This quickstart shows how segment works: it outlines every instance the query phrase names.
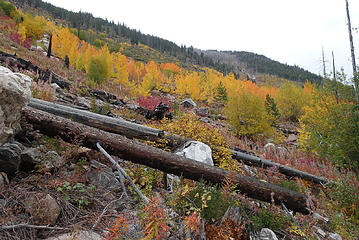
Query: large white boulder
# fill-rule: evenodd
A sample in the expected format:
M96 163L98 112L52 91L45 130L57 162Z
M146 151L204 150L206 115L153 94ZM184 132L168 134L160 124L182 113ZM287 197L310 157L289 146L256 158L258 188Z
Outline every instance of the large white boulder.
M21 113L21 109L27 105L31 97L31 78L23 74L18 73L14 73L7 68L0 66L0 146L7 142L8 138L16 133L20 126L19 122Z
M211 148L207 145L201 142L197 141L189 141L185 143L183 147L179 148L175 153L176 154L193 160L207 164L211 166L214 166ZM178 183L180 179L178 177L168 173L167 177L169 178L170 182L169 187L170 185L170 192L173 192L173 186L174 182Z
M192 159L199 162L205 163L212 166L214 165L212 157L212 153L211 148L207 145L201 142L197 141L189 141L185 143L185 144L182 148L176 151L176 154L184 157Z

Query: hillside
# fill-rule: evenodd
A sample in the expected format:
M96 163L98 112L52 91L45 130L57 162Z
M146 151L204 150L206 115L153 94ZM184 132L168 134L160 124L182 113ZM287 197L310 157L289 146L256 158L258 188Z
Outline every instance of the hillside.
M326 79L320 86L309 82L298 84L273 76L265 76L270 82L282 84L260 85L248 80L245 74L223 74L215 69L187 62L166 52L162 52L141 43L133 44L124 38L107 38L107 33L91 30L79 30L68 26L64 20L46 17L46 13L37 9L34 1L26 1L33 5L27 9L33 14L26 14L7 2L0 0L0 239L70 239L76 237L113 240L124 239L239 239L356 239L359 233L359 143L358 104L353 87L340 84L340 74L334 80ZM237 61L235 55L231 55L228 62Z
M294 81L305 83L305 81L309 80L314 83L320 84L322 77L305 70L297 66L292 66L284 64L261 55L249 52L239 51L212 51L202 51L205 56L209 56L211 58L215 61L219 61L233 67L236 72L245 72L249 73L253 75L263 74L272 75Z
M262 55L248 52L237 52L225 51L221 52L213 51L204 51L193 49L193 47L179 46L172 42L152 35L144 34L137 30L132 29L124 24L116 23L104 19L92 17L92 14L81 12L77 13L54 6L41 0L10 0L24 10L29 11L29 6L48 16L52 16L55 19L66 21L70 27L84 32L81 38L81 32L79 34L80 38L92 44L100 46L107 43L111 51L118 51L119 44L125 42L130 43L122 53L128 57L134 57L135 60L139 60L147 62L153 60L160 60L156 58L150 58L155 54L145 54L147 51L142 51L143 54L139 54L137 50L139 43L158 51L157 55L169 62L173 62L184 67L190 67L193 65L198 65L202 67L210 67L226 75L231 72L234 73L237 78L243 74L253 80L251 77L259 73L267 75L273 75L282 78L303 83L308 80L314 83L320 83L321 77L296 66L291 66L277 62ZM88 32L89 28L104 35L102 37L98 35L95 38L88 36L92 34Z

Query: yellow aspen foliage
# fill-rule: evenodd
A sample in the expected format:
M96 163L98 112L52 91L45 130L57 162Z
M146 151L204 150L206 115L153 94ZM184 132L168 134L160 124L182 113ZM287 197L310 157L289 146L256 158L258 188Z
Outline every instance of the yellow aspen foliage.
M215 165L225 169L234 171L241 172L241 166L238 161L232 158L229 149L229 145L219 130L207 124L200 122L193 113L181 115L178 119L172 120L163 119L161 122L151 126L173 133L171 134L177 134L184 138L192 139L196 141L200 141L210 146L212 150L212 157Z
M306 94L303 88L298 86L293 83L288 82L283 84L280 89L278 93L275 97L281 116L289 120L293 121L297 121L303 115L304 111L304 106L308 105L310 101L311 97L310 93Z
M123 86L128 86L129 84L129 75L127 67L128 62L126 56L125 56L120 53L115 53L113 57L114 69L114 82L119 84Z
M180 73L176 75L175 80L175 93L178 94L183 97L187 96L191 96L194 100L199 100L201 95L200 82L200 77L198 73L196 72L190 72L181 71Z
M158 66L155 62L151 61L152 62L147 63L145 67L146 73L143 78L142 82L139 87L139 95L144 96L148 96L150 91L154 89L162 90L161 89L162 85L164 84L162 78L162 74Z
M100 54L105 62L107 69L107 77L105 78L109 79L113 74L113 67L114 69L113 62L113 58L109 50L107 45L104 45L101 49Z
M275 135L275 131L271 124L273 121L272 117L267 114L265 108L264 104L264 100L259 96L243 87L237 94L233 94L229 96L228 103L225 109L226 115L228 118L230 124L235 127L235 131L238 136L246 136L253 139L263 138L267 138Z
M20 23L18 27L18 33L21 37L21 41L23 42L26 38L26 28L24 24L22 23Z
M36 19L32 17L33 16L27 14L23 16L24 20L22 24L25 26L26 32L26 37L30 38L31 39L39 39L42 37L43 33L43 27L41 23L41 22L38 21L38 18Z

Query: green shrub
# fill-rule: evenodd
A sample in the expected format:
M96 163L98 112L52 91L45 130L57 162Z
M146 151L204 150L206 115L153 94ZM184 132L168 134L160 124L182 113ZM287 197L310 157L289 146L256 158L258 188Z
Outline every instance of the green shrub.
M4 1L0 1L0 5L3 10L7 16L11 17L12 12L16 12L17 11L15 6L9 2L5 1L7 2Z
M89 79L93 81L97 84L99 84L105 81L109 76L107 63L105 59L103 57L99 56L94 56L90 58L88 68L88 72L87 72Z
M296 181L290 180L285 180L281 182L280 182L279 186L293 191L299 192L300 190L299 186Z
M261 209L258 213L250 218L251 222L252 220L254 230L257 231L263 228L268 228L274 231L277 231L285 228L290 225L290 220L288 216L280 214L277 214L273 213L266 209Z
M175 203L173 207L181 214L188 214L192 212L198 212L202 218L206 219L208 222L212 223L220 219L225 213L229 206L235 205L235 201L222 191L220 187L214 186L209 186L201 181L194 186L189 188L185 185L176 190L180 190L180 194L175 194L175 199L171 201ZM181 193L186 192L182 195Z
M254 93L247 91L241 91L239 94L231 96L228 100L228 103L226 107L226 115L228 118L229 122L235 129L237 136L246 136L250 138L267 137L272 136L275 131L271 126L273 120L271 116L267 114L265 108L263 99L259 96Z

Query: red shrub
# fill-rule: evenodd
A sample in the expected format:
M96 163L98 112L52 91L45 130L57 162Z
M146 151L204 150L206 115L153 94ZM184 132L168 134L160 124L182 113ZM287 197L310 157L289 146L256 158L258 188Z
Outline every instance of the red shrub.
M156 96L150 96L148 97L142 97L137 100L137 104L138 103L140 107L148 109L154 110L156 106L162 102L163 103L171 107L169 108L172 109L173 104L169 102L169 100L165 98L163 98Z

